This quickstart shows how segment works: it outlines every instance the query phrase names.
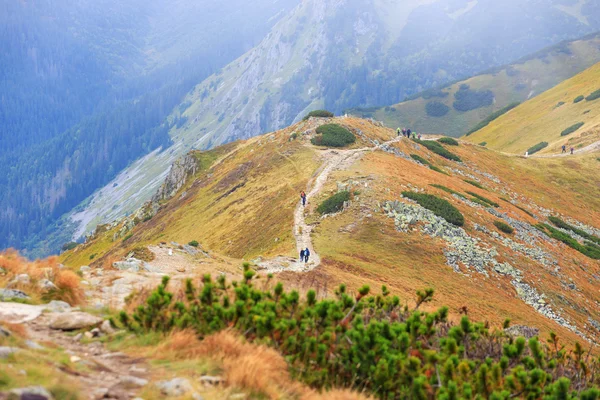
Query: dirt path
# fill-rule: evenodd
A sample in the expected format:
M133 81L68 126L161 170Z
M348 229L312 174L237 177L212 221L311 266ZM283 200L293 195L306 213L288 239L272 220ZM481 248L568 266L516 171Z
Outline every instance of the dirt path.
M596 151L600 151L600 140L582 148L574 150L574 155L590 153ZM571 156L569 149L568 148L566 153L546 154L537 154L529 155L528 158L552 158L567 157ZM508 156L525 158L525 154L519 154L496 151L500 154Z
M311 236L313 226L306 223L306 218L307 209L299 201L294 213L294 221L293 232L296 242L296 247L298 258L278 257L264 261L258 264L266 273L276 273L285 271L296 272L308 272L318 267L321 262L321 258L314 248ZM307 204L322 190L330 175L333 171L346 169L356 162L361 156L368 152L375 151L384 147L402 140L402 137L396 137L377 146L346 150L327 150L322 153L323 163L316 173L315 177L309 181L306 191L307 195ZM300 250L308 248L310 252L309 262L302 262L299 258Z

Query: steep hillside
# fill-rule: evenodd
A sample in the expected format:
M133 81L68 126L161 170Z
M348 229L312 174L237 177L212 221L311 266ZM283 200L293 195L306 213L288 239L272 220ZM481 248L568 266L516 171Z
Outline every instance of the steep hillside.
M547 147L541 149L540 154L561 153L563 144L569 150L573 146L576 153L587 153L598 148L597 144L600 139L600 96L591 94L600 89L600 63L599 63L537 97L524 103L506 114L493 121L489 125L464 138L473 143L487 142L486 146L504 152L522 154L533 146L543 142L547 143Z
M81 205L64 219L78 226L73 238L95 226L137 209L157 188L156 174L145 170L167 169L178 157L195 148L207 149L222 143L282 128L297 120L306 110L324 107L338 113L351 107L391 104L419 91L469 76L486 69L507 63L565 39L573 39L600 29L598 10L588 1L582 1L576 9L588 16L586 19L559 0L545 0L533 3L519 1L416 0L406 2L342 0L318 1L312 0L303 2L283 17L254 49L197 85L170 117L170 136L174 143L167 154L152 154L132 165Z
M600 206L596 158L589 153L568 158L527 159L505 155L461 141L458 146L415 141L396 137L394 131L370 121L340 117L333 120L311 119L274 133L203 152L193 151L177 163L152 201L130 217L98 228L86 243L60 256L63 264L75 268L89 264L92 268L90 294L101 288L103 294L93 300L105 304L121 304L127 293L156 283L162 273L170 274L175 282L205 273L240 278L239 262L247 259L259 273L277 273L277 278L297 288L315 288L319 297L330 295L338 283L347 283L353 291L364 284L374 287L385 285L405 302L417 288L432 287L437 291L433 306L448 305L453 313L462 310L474 318L498 326L508 317L515 323L536 327L545 333L555 331L569 340L597 340L600 315L593 301L599 276ZM332 121L349 129L356 137L356 142L346 149L324 149L310 143L318 126ZM322 217L317 210L322 202L338 192L346 196L342 211ZM408 198L418 198L422 193L446 200L434 214ZM307 246L312 253L308 263L297 262L298 250ZM301 206L299 194L303 190L309 195L306 210ZM453 207L465 218L461 226ZM452 161L439 155L462 160Z
M351 114L366 118L371 117L382 121L391 128L408 127L417 132L434 133L457 137L464 135L491 114L511 104L525 101L540 94L600 61L600 34L597 33L582 39L553 46L524 58L508 66L494 69L474 77L445 86L425 91L403 102L385 107L347 110ZM457 100L462 85L468 85L473 99L472 105ZM472 92L480 92L479 96Z

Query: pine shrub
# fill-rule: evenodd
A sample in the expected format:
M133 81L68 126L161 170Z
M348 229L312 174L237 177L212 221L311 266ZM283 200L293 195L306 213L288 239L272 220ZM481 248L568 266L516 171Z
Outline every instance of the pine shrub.
M580 95L576 97L573 102L576 103L578 103L584 100L586 98L582 95Z
M193 247L197 247L199 246L199 242L195 240L193 240L191 241L187 244Z
M597 99L600 98L600 89L593 92L584 99L587 101L592 101Z
M466 84L462 84L454 96L455 100L452 106L458 111L464 112L492 105L494 100L494 93L490 90L473 90Z
M596 243L600 245L600 239L596 236L592 235L585 231L577 228L565 222L559 218L551 215L548 219L552 224L562 229L569 230L582 237L592 242Z
M318 127L316 131L320 136L315 137L310 141L315 145L334 147L345 147L346 145L354 143L356 139L354 135L348 129L336 124L326 124Z
M449 112L450 108L446 105L443 103L439 101L432 101L427 103L425 107L426 113L428 116L435 117L440 117L444 116Z
M410 154L410 157L414 159L416 161L424 165L431 167L432 165L429 161L418 155L414 154Z
M317 208L317 212L322 215L335 213L341 211L345 202L350 200L350 192L346 191L340 191L327 199L320 204Z
M462 162L461 158L453 153L452 153L446 149L440 144L436 141L426 141L415 139L412 140L425 147L429 150L449 160L460 162Z
M473 200L475 199L479 201L475 201L487 207L487 206L491 206L497 208L499 207L499 204L489 199L474 192L468 191L465 192L473 197L472 201Z
M563 130L560 135L562 138L562 136L566 136L576 131L584 125L584 122L579 122Z
M437 188L451 194L457 195L463 198L466 197L460 193L442 185L438 184L430 184L430 186Z
M439 143L441 143L448 145L457 146L460 144L455 139L448 137L443 137L438 140Z
M496 220L495 222L494 220L494 225L501 231L508 234L513 234L514 232L514 228L508 224L502 221Z
M545 224L537 225L538 229L547 234L551 237L562 242L568 246L576 250L590 258L598 260L600 257L600 248L594 245L586 244L581 244L575 239L571 236L549 225Z
M189 280L185 281L183 293L176 295L168 290L169 277L165 277L156 290L149 295L145 303L130 314L123 311L119 316L119 325L137 334L160 332L165 334L182 329L194 330L199 338L227 329L236 332L248 341L273 347L284 356L293 377L319 390L340 387L363 391L381 400L402 399L508 399L513 398L534 399L599 398L600 392L596 389L598 361L578 344L568 352L554 333L545 341L508 336L502 329L489 329L485 323L472 322L465 314L456 324L449 320L449 308L443 307L431 312L420 311L421 305L430 302L434 294L432 289L418 291L410 307L383 287L380 293L372 295L369 286L364 286L352 294L345 285L338 286L333 297L319 300L315 291L310 289L303 297L298 291L286 291L281 283L255 285L255 273L244 265L244 280L228 283L223 275L214 281L209 274L203 278L199 288Z
M307 120L312 117L326 118L330 118L334 117L334 114L326 110L316 110L309 112L303 119L303 120Z
M446 200L440 198L430 194L417 193L410 191L401 192L403 196L416 202L423 207L430 210L436 215L457 226L464 226L464 218L458 209Z
M529 148L527 151L529 155L533 154L543 149L548 146L548 142L541 142Z
M484 142L479 143L480 146L485 147L487 144L488 143L484 141Z
M470 184L471 185L484 190L488 190L485 187L478 182L470 179L464 179L463 181Z

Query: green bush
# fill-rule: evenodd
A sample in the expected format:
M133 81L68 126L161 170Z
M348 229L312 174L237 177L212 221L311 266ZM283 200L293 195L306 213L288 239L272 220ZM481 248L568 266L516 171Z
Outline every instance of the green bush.
M457 146L459 145L459 142L456 140L452 138L448 137L443 137L439 139L438 142L441 143L448 145Z
M437 101L431 101L426 104L425 109L428 116L435 117L440 117L444 116L448 113L450 109L448 106L441 102Z
M345 147L346 145L354 143L356 139L352 133L342 126L335 124L326 124L318 127L316 131L320 136L315 137L310 141L315 145L334 147Z
M324 110L316 110L309 112L303 119L303 120L307 120L312 117L329 118L334 117L334 114L328 111Z
M573 102L576 103L578 103L584 100L586 98L582 95L580 95L575 98Z
M590 95L585 98L587 102L588 101L592 101L597 99L600 98L600 89L591 93Z
M536 226L536 227L547 234L551 237L564 243L568 246L576 250L590 258L598 260L600 259L600 248L594 245L586 244L582 245L579 242L569 235L549 225L541 223Z
M464 226L464 218L460 211L446 200L437 197L433 195L427 194L417 193L409 191L405 191L401 194L407 198L415 201L423 207L430 210L436 215L457 226Z
M586 239L597 244L600 244L600 238L590 234L583 230L577 228L565 222L559 218L551 215L548 219L552 224L562 229L569 230Z
M502 221L496 220L495 222L494 220L494 225L501 231L508 234L513 234L514 232L514 228L511 226Z
M70 242L63 244L63 246L61 248L62 251L68 251L73 249L78 246L78 243L76 242Z
M441 173L445 175L450 176L447 172L438 167L434 165L430 165L429 168L434 171Z
M197 247L199 246L199 242L195 240L193 240L191 241L187 244L193 247Z
M488 143L484 141L484 142L479 143L479 145L485 147L487 144Z
M335 194L324 201L317 207L317 212L321 214L321 215L335 213L341 211L343 207L344 202L350 200L350 193L347 191L342 191Z
M493 121L521 104L520 102L514 102L499 110L491 114L469 131L465 134L468 136L485 127Z
M558 108L564 105L566 103L562 101L561 101L557 103L555 107L556 108Z
M567 128L562 131L560 136L566 136L576 131L584 125L584 122L579 122Z
M541 142L529 148L527 151L529 155L533 154L543 149L548 146L548 142Z
M484 190L488 190L485 187L478 182L473 180L468 179L464 179L463 181L470 184L471 185Z
M466 193L472 196L473 196L473 198L478 200L483 203L484 206L491 206L497 208L499 207L499 204L478 194L474 192L468 191L466 191ZM480 202L476 201L474 201L478 203Z
M481 90L479 91L470 89L469 85L466 84L462 84L454 96L455 100L452 106L458 111L464 112L492 105L494 100L494 93L490 90Z
M271 285L255 284L255 273L245 265L241 282L228 282L223 274L215 282L208 273L198 287L188 278L181 296L168 290L169 277L164 277L160 286L148 296L147 300L130 314L124 311L119 314L119 326L137 334L168 334L176 330L191 329L201 339L216 332L228 329L251 342L273 347L283 356L293 377L318 390L340 387L363 392L381 400L404 399L561 399L598 399L600 392L595 387L597 376L586 371L598 371L598 360L577 343L572 351L565 349L556 334L550 332L548 341L510 336L501 329L490 329L487 323L474 323L464 314L456 324L450 320L448 307L443 307L431 312L421 311L420 307L433 299L434 289L418 291L415 299L409 302L391 294L385 285L377 295L370 295L370 288L365 285L352 294L345 285L340 285L331 298L319 299L315 290L309 290L303 296L297 291L287 291L281 283ZM508 320L502 328L508 328Z
M464 198L466 197L462 194L458 192L439 184L430 184L430 186L437 188L446 192L452 194L456 195L462 198Z
M440 144L436 141L426 141L415 139L413 139L414 141L430 150L431 151L447 159L459 162L462 162L461 158L453 153L452 153L446 149Z
M133 236L133 233L130 233L128 234L124 237L123 237L122 241L125 242Z
M415 161L419 162L424 165L431 167L432 165L429 161L418 155L414 154L410 154L410 157L414 159Z

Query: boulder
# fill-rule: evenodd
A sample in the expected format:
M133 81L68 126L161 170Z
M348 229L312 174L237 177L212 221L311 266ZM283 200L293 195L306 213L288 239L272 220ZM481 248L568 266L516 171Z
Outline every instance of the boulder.
M31 340L26 340L24 344L30 349L35 350L42 350L45 348L39 344L38 343Z
M71 312L69 313L61 313L54 316L50 322L50 328L53 329L66 331L90 328L99 325L102 321L102 319L93 315L83 312Z
M127 260L123 261L114 262L113 267L119 270L124 271L137 272L144 268L145 263L143 261L133 258L128 258Z
M100 326L100 330L104 333L107 334L111 334L115 332L115 331L111 325L110 321L109 320L104 320Z
M142 387L148 384L148 380L133 376L128 375L120 377L120 383L124 386L130 388Z
M68 312L71 310L71 306L67 303L63 301L54 300L45 305L45 311L47 311L59 313Z
M37 306L25 304L6 302L0 302L0 321L5 321L11 323L18 324L27 322L33 320L37 318L42 314L43 308L42 306Z
M9 399L11 396L18 396L17 398L23 399L48 400L53 399L51 393L42 386L31 386L29 387L13 389L9 392Z
M28 274L18 274L20 275L16 275L14 279L9 283L9 285L24 284L26 285L30 283L30 278Z
M177 396L183 396L183 395L193 391L193 387L187 379L183 378L175 378L168 381L161 381L156 383L157 388L160 390L163 395L176 397Z
M0 289L0 301L4 301L10 299L20 299L24 300L29 299L29 297L26 293L19 290L11 289Z
M49 291L58 289L55 284L51 281L47 279L43 279L38 282L38 287L43 290L45 291Z
M20 349L16 347L2 346L0 346L0 359L5 359L14 354L20 351Z

